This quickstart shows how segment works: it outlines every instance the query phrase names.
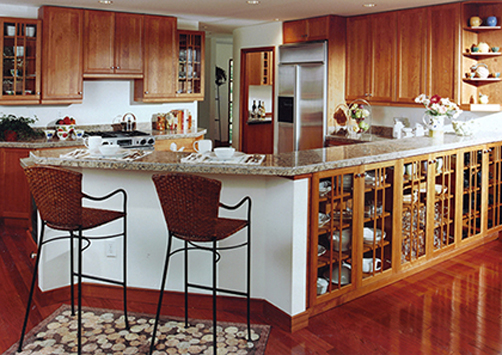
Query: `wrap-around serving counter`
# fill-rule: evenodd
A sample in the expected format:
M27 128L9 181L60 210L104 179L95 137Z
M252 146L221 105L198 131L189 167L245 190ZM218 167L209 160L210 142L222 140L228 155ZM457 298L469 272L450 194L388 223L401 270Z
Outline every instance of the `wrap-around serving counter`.
M181 163L188 154L156 151L139 159L130 161L107 159L66 159L60 157L75 148L38 150L21 163L60 166L83 172L83 188L87 194L101 195L120 186L128 192L129 239L128 256L129 286L146 289L158 289L166 244L166 227L151 178L153 173L176 172L199 174L223 181L222 202L232 205L248 194L252 199L252 298L263 300L286 319L288 329L293 331L307 324L310 316L379 288L485 242L497 238L502 222L502 133L481 132L471 138L447 134L440 140L426 137L382 141L266 156L261 165L214 163ZM40 288L48 290L68 285L69 281L65 266L68 261L68 247L62 244L45 250L40 271ZM222 259L218 270L222 288L244 288L244 255L234 251ZM83 263L90 271L111 277L120 277L120 249L114 257L106 257L104 245L88 252ZM166 290L183 291L182 257L174 257ZM202 254L191 258L190 277L193 282L210 281L210 271L200 266L209 255ZM243 212L234 212L225 216L243 217ZM112 201L105 207L114 208L120 201Z

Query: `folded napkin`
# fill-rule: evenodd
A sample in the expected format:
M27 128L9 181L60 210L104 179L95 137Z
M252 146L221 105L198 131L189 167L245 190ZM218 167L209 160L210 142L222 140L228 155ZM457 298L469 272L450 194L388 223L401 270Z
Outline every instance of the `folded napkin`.
M110 156L106 156L99 153L92 153L87 149L77 149L65 154L61 154L59 158L66 159L71 159L100 160L120 160L131 161L139 159L147 155L152 153L152 150L126 149L122 149L116 154Z

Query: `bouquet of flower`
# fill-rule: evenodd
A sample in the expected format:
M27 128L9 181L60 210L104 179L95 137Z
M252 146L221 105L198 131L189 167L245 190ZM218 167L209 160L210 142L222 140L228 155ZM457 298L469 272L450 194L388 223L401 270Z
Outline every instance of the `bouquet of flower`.
M370 124L367 122L371 114L369 110L365 108L365 104L353 102L349 107L349 114L352 119L357 123L357 126L354 126L355 133L361 133L365 132L370 128Z
M452 102L447 98L442 98L438 95L433 95L430 99L424 94L420 94L415 100L416 103L420 103L424 105L426 109L426 114L433 116L447 116L452 119L456 118L463 112L458 105Z

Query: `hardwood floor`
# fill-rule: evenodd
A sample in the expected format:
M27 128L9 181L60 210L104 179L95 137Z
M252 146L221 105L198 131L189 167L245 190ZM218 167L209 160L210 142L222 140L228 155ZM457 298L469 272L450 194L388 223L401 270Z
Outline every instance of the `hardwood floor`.
M293 334L287 333L273 326L267 346L267 355L298 354L365 354L502 354L502 241L496 240L466 253L458 257L334 309L311 319L308 327ZM0 227L0 354L18 340L31 276L31 264L25 236L22 232ZM31 315L30 328L58 308L61 302L45 295L37 295ZM98 294L84 295L84 302L90 306L121 309L119 298ZM128 304L131 311L154 313L155 305L154 300L144 300L133 297ZM243 322L244 318L243 312L237 307L227 307L228 311L219 312L220 319ZM182 315L180 307L167 305L162 313ZM207 310L191 316L211 318L209 305ZM253 315L252 323L268 323L262 317Z

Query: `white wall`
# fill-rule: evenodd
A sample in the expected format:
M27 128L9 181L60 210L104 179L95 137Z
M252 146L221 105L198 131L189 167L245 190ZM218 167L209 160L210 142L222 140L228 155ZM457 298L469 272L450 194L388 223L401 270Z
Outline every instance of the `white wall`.
M45 126L64 116L71 116L75 118L78 124L84 125L93 124L110 124L116 116L122 116L128 112L132 112L139 122L150 122L153 113L166 112L175 109L189 109L193 118L197 120L197 102L156 104L145 104L133 101L133 80L85 80L84 85L83 104L59 105L45 105L11 106L0 105L0 114L11 114L25 116L35 116L39 119L35 126ZM1 5L0 10L0 16L27 18L37 18L38 7ZM198 22L180 22L179 27L185 29L197 29Z

